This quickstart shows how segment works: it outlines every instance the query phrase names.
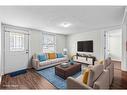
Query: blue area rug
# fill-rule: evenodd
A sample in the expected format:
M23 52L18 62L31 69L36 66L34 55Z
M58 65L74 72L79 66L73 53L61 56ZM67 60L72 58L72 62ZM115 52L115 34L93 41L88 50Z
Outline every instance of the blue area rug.
M56 75L55 74L55 67L51 67L51 68L44 69L36 72L41 75L45 78L57 88L60 89L66 89L67 87L67 85L66 80L65 80L60 77ZM81 76L81 71L72 76L73 77L75 78L79 76L80 74Z

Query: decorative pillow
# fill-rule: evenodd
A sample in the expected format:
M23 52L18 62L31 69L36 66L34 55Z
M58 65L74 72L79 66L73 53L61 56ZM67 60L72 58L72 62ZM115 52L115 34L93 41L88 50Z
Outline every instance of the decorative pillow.
M57 58L63 58L65 56L61 53L57 53Z
M88 80L89 72L90 72L90 68L87 68L84 73L83 76L83 83L86 84L87 84Z
M99 64L103 64L104 60L99 60L98 62Z
M48 60L47 59L47 58L45 54L40 54L37 56L40 62Z
M55 59L56 57L56 53L48 53L48 58L51 59Z

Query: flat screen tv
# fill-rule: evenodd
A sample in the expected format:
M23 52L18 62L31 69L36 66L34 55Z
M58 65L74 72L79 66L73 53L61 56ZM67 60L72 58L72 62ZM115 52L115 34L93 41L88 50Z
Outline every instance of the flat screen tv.
M93 52L93 41L91 40L89 41L78 41L77 44L77 51L82 52Z

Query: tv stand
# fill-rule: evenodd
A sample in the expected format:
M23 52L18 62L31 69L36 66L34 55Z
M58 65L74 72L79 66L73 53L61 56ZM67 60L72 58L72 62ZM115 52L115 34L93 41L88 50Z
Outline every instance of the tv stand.
M76 56L74 56L73 60L77 62L83 63L91 65L94 65L95 60L96 62L96 57L92 56L93 55L88 55L84 54L76 53Z

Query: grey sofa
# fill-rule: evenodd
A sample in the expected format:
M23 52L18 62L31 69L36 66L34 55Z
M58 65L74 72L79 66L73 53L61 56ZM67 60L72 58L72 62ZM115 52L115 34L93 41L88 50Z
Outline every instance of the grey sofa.
M104 65L104 69L109 70L109 85L111 86L112 83L114 78L114 62L113 64L110 57L109 56L106 60L105 58Z
M45 61L40 62L37 57L37 54L34 54L32 58L32 67L37 70L39 70L49 67L53 66L58 65L61 63L66 62L68 62L68 58L69 57L65 56L63 58L49 59Z
M82 79L83 81L83 75L79 76L78 78L68 77L67 80L67 88L70 89L109 89L109 80L110 82L109 77L109 70L104 70L104 65L102 64L95 64L91 69L90 67L90 71L88 79L88 84L87 85L83 83Z

